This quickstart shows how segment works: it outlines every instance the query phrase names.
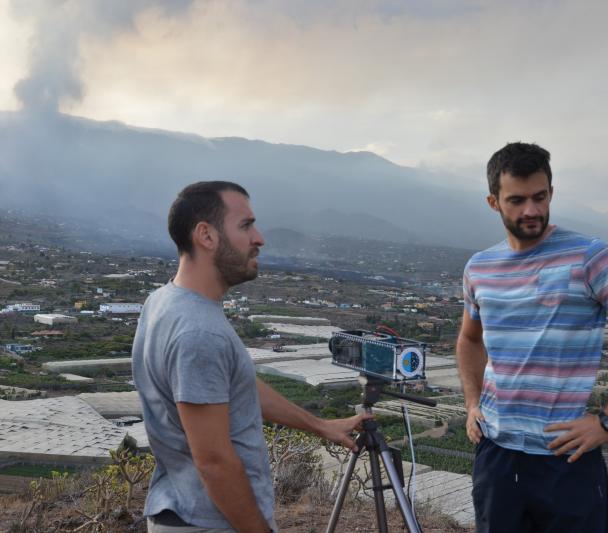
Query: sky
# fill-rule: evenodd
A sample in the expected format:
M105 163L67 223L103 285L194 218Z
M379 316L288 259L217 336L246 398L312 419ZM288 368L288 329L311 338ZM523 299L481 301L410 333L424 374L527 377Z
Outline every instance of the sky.
M196 133L206 137L238 136L278 143L302 144L332 151L370 150L398 164L450 172L450 187L484 187L484 166L491 154L509 141L537 142L551 151L556 191L563 200L580 202L600 212L608 212L608 189L605 172L608 77L608 3L603 1L377 0L95 0L0 0L0 110L59 111L98 120L116 120L136 126Z

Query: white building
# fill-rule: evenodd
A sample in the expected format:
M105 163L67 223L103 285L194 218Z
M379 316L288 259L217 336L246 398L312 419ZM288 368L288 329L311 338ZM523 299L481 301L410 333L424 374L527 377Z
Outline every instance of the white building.
M99 313L125 314L140 314L143 307L143 305L139 303L124 303L113 303L101 304L99 307Z
M31 345L27 345L15 343L7 344L4 347L6 351L19 355L26 353L30 353L34 351L34 347Z
M59 314L36 314L34 317L34 321L39 323L46 324L52 326L59 324L64 324L77 323L77 318L75 317Z
M233 300L224 300L223 303L223 309L226 310L236 310L238 306L238 303L236 299L231 299Z
M33 312L40 311L40 304L23 303L17 303L6 306L3 310L3 312Z

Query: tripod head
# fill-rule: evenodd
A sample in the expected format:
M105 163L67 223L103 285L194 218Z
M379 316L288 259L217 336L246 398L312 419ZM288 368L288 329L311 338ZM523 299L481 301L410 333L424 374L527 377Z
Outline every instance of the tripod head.
M375 403L379 401L381 395L391 396L423 405L435 407L437 402L433 399L421 396L406 394L400 392L385 390L387 383L384 379L373 378L361 373L359 380L363 388L362 395L363 399L362 403L366 410L371 409Z

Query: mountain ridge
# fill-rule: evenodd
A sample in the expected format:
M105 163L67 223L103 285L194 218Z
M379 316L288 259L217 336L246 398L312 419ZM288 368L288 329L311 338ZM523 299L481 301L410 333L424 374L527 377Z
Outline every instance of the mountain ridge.
M123 238L156 243L163 249L171 246L166 230L166 216L171 202L181 188L193 181L219 179L236 181L248 189L261 229L281 227L299 231L372 238L474 249L484 248L504 238L504 230L498 216L486 207L484 192L437 186L437 171L400 166L371 152L341 152L284 143L276 144L239 137L209 138L194 134L131 126L118 121L99 121L55 113L36 115L24 112L2 112L0 116L0 143L4 156L0 161L0 207L22 209L34 214L64 214L88 224L96 224ZM608 238L608 217L595 212L589 222L567 221L569 227ZM456 177L445 172L445 183L456 184ZM575 213L567 201L563 207L566 214ZM555 220L568 220L558 212ZM585 218L585 208L575 212Z

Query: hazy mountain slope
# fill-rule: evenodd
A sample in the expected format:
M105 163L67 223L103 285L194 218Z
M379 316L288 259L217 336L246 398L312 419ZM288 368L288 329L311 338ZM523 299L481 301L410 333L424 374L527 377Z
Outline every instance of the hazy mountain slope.
M460 191L451 186L454 177L445 175L445 189L429 184L429 174L423 170L401 167L371 153L341 153L291 145L280 145L237 138L206 139L199 136L130 127L115 122L103 123L57 114L1 113L0 121L0 206L23 208L35 213L59 214L82 220L120 238L169 246L165 228L166 214L171 201L184 185L200 179L229 179L241 182L249 191L262 229L281 227L308 232L445 245L476 249L504 238L500 220L485 205L483 192ZM597 215L589 227L602 229L598 222L607 218Z

